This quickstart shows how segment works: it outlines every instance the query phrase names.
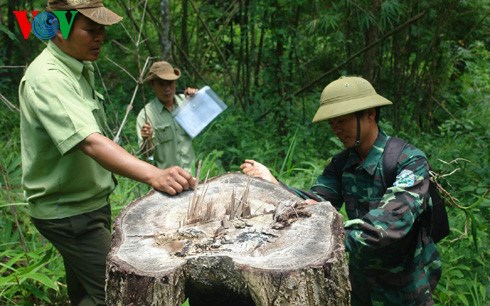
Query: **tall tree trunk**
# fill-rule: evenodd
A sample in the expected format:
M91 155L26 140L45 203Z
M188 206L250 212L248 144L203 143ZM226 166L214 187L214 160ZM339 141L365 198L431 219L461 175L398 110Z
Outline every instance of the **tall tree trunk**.
M245 56L244 67L243 85L244 103L248 105L250 98L250 74L251 70L250 65L251 67L250 46L250 31L251 31L249 14L250 8L250 0L244 0L243 25L244 23L244 38L245 48L244 52Z
M12 61L13 47L14 41L8 37L7 33L3 32L1 36L4 36L3 42L6 42L6 45L4 45L5 49L5 55L4 62L8 67L8 65L12 65ZM8 6L7 15L7 21L8 29L11 33L15 33L14 29L15 25L15 20L13 11L15 10L15 1L7 1L7 8Z
M182 15L181 36L181 49L183 53L187 55L189 54L188 37L188 31L187 27L188 19L188 0L183 0L182 3ZM181 62L185 62L186 58L182 58Z
M405 34L403 33L398 33L393 36L392 41L392 48L391 52L393 60L392 61L393 68L392 71L392 79L397 80L397 81L390 90L392 94L392 98L394 103L393 108L393 123L395 131L399 132L401 125L400 108L404 106L403 103L397 103L402 101L402 93L405 86L404 82L402 82L403 74L402 63L403 61L401 57L402 53L402 48L401 43Z
M375 82L375 68L378 66L377 61L377 53L378 47L374 46L367 50L364 54L363 60L362 73L363 77L371 82ZM364 33L364 41L366 46L371 44L377 41L378 37L378 33L379 29L376 23L372 21ZM371 7L371 13L373 17L373 20L378 20L379 12L381 4L381 0L373 0Z
M239 42L238 54L237 58L238 60L236 74L237 85L240 87L236 89L238 93L242 99L240 99L241 107L244 108L244 104L247 104L244 101L244 81L245 71L244 67L246 61L244 51L245 53L245 37L246 25L244 22L244 0L238 0L239 7L238 14L238 20L239 24L238 25L240 29Z
M258 88L260 85L260 78L259 76L261 72L262 59L264 44L264 38L266 33L266 29L263 25L260 27L259 42L258 47L257 47L255 63L254 72L254 87ZM267 10L264 10L263 17L262 15L262 20L266 20L267 16Z
M239 0L239 19L240 37L239 52L238 56L237 79L239 83L240 87L240 91L242 106L244 108L249 105L250 97L250 64L251 60L250 57L249 24L249 0Z
M169 0L161 0L160 4L161 8L161 12L162 18L161 17L162 30L161 35L162 55L162 59L166 61L172 62L171 46L170 33L170 28L171 24L170 19L170 5Z

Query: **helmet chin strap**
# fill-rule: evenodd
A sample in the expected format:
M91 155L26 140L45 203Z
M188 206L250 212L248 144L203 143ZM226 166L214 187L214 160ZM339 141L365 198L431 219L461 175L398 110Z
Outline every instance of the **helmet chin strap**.
M360 131L361 125L360 123L361 113L359 112L356 113L357 125L357 130L356 141L354 147L355 148L359 148L360 146Z

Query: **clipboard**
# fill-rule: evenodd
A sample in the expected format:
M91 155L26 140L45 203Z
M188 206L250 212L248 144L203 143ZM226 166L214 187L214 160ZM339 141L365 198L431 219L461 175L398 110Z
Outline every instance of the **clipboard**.
M172 114L175 119L178 123L187 133L192 138L194 138L220 114L228 107L216 94L209 86L204 86L194 95L187 98Z

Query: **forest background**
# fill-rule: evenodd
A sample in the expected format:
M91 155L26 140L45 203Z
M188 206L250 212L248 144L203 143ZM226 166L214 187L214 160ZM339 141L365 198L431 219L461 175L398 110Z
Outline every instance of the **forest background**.
M318 106L321 92L325 85L343 75L358 75L370 80L379 93L393 101L394 105L383 109L381 126L389 134L405 138L425 152L441 186L445 189L452 234L438 244L443 260L443 274L434 296L436 303L443 305L490 305L490 245L489 229L490 211L489 188L490 98L489 2L482 0L348 0L336 1L294 0L208 0L156 1L106 0L104 4L125 17L120 24L108 27L101 57L96 63L97 85L108 101L106 106L112 137L130 152L144 159L138 151L135 127L136 114L151 97L151 89L141 83L141 78L154 60L166 59L182 70L183 75L178 82L179 89L209 85L229 107L193 141L198 158L202 162L202 174L209 172L211 176L237 171L244 158L253 158L270 167L275 175L291 185L308 189L332 156L343 148L325 123L312 124L311 120ZM44 10L45 1L1 0L0 5L0 255L0 305L67 304L62 261L50 244L40 236L29 220L21 185L18 84L26 67L44 47L44 43L31 34L27 41L23 38L13 12L17 10ZM149 187L118 176L119 184L111 199L114 218L129 203L147 192Z

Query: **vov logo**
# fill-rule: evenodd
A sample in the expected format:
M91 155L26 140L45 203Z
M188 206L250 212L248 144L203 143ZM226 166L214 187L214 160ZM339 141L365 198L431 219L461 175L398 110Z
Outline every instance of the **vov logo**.
M31 11L32 23L29 22L26 10L21 11L12 11L15 15L24 39L27 40L32 30L35 36L42 40L48 40L54 37L59 30L61 30L62 38L67 39L71 30L75 17L78 12L77 10L63 11L42 12L40 13L36 10Z

